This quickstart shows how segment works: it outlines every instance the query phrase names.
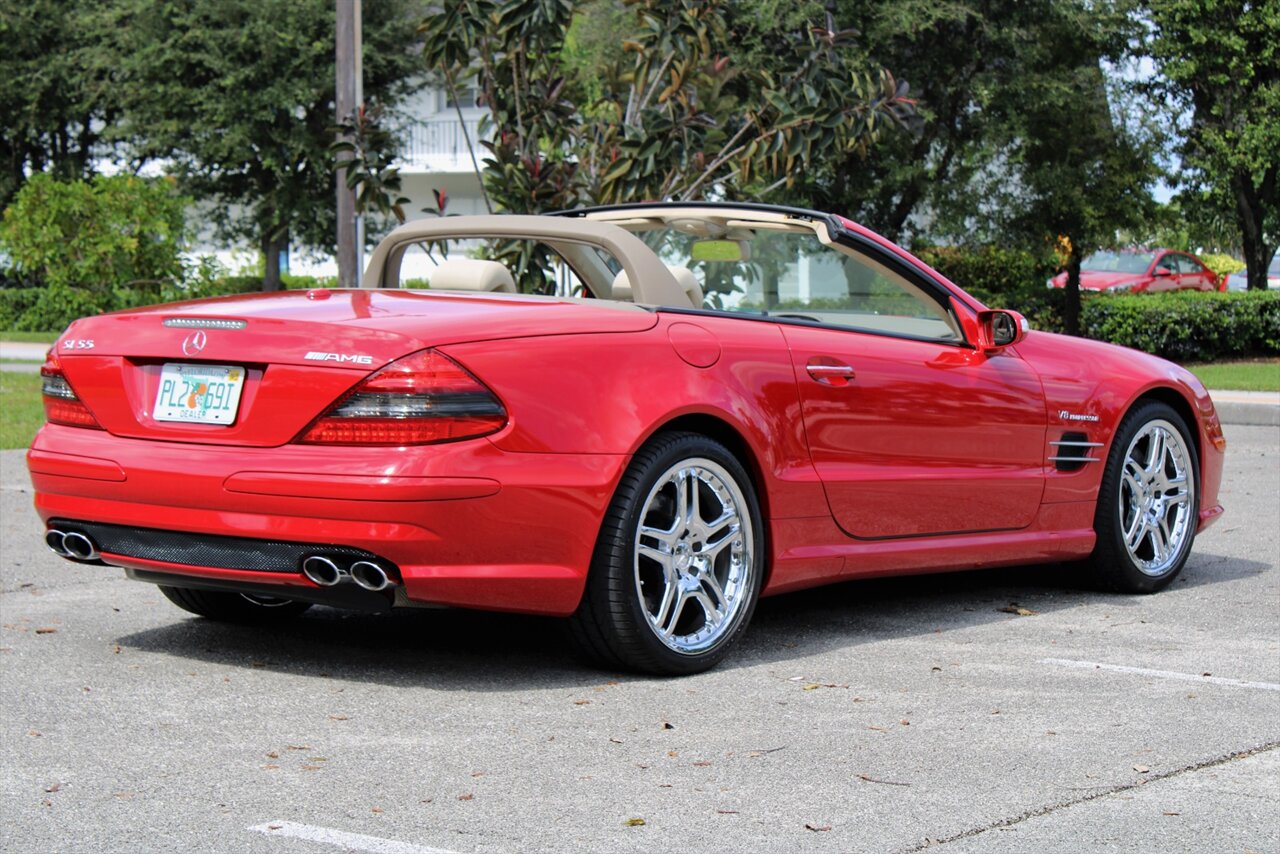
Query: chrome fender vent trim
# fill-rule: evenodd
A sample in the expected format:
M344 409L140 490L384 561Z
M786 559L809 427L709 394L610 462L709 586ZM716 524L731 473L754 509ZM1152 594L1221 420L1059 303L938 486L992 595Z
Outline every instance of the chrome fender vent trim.
M1088 435L1081 433L1065 433L1060 440L1048 442L1056 451L1047 458L1060 471L1067 472L1081 470L1087 463L1102 462L1100 458L1092 455L1093 449L1104 447L1104 443L1088 441Z

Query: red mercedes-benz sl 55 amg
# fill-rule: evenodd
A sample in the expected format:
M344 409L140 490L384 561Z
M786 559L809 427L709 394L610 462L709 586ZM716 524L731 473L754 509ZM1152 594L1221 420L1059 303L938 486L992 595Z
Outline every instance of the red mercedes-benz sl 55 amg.
M212 619L258 623L294 617L315 603L362 610L439 605L562 616L581 651L604 665L677 675L711 668L744 633L759 597L845 579L1070 560L1112 589L1150 593L1166 586L1183 568L1196 533L1216 519L1225 440L1210 397L1194 376L1174 364L1120 347L1032 331L1016 312L989 309L903 250L839 215L756 205L667 203L589 209L548 216L460 216L413 222L394 230L373 253L361 287L246 295L155 306L78 320L59 338L42 370L47 420L27 455L48 546L69 560L123 567L130 578L155 583L177 606ZM399 287L410 274L430 277L430 290ZM567 296L521 295L518 285L541 287Z

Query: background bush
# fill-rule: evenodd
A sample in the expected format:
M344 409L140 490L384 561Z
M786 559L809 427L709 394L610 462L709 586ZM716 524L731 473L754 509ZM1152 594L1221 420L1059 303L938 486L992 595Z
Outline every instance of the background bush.
M1280 353L1280 291L1254 291L1250 292L1191 292L1098 296L1084 301L1080 325L1087 337L1137 349L1176 361L1210 361L1215 359Z
M184 210L189 201L175 194L167 180L150 180L131 175L97 176L89 181L60 182L47 173L39 173L25 184L0 220L0 247L18 272L50 286L85 289L104 294L121 287L134 287L149 283L157 286L179 280L183 273L182 253L185 236Z
M1210 270L1215 273L1220 281L1226 276L1246 269L1246 265L1229 255L1223 254L1209 254L1198 255Z
M1054 332L1063 332L1062 310L1065 298L1064 290L1047 288L1046 283L1057 271L1055 258L1050 254L1040 255L1022 250L993 246L979 247L924 247L913 250L916 256L989 307L1012 309L1026 316L1034 328Z

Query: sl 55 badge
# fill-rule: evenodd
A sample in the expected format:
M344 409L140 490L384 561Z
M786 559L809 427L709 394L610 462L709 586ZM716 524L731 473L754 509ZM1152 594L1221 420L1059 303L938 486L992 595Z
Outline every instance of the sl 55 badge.
M95 345L94 339L65 339L61 342L60 349L65 350L80 350L93 349Z

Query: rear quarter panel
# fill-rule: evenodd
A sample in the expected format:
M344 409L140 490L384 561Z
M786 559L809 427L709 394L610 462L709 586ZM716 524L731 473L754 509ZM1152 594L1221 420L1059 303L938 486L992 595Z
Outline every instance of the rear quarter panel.
M490 440L503 450L522 453L632 454L663 426L682 416L710 416L732 427L751 451L763 513L770 518L829 516L822 489L807 452L794 373L780 329L774 324L731 318L661 314L654 329L639 333L570 335L480 342L442 347L502 397L511 419L507 428ZM704 330L720 351L712 363L702 368L681 358L672 339L687 340L691 326ZM703 363L715 354L696 353Z

